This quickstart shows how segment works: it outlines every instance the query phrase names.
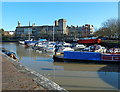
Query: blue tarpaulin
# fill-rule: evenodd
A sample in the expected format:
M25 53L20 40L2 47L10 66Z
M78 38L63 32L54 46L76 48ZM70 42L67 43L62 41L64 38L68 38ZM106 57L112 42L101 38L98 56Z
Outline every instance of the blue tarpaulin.
M71 59L84 60L94 60L101 61L101 53L95 52L82 52L68 51L64 51L64 58L67 59Z
M39 41L48 41L45 39L39 39Z

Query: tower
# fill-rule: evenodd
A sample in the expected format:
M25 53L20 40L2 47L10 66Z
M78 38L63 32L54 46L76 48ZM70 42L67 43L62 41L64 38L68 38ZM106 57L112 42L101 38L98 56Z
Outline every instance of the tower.
M55 26L58 26L58 22L59 21L55 20Z
M58 22L58 27L60 31L62 31L63 34L67 34L66 31L66 22L68 22L64 19L59 19Z

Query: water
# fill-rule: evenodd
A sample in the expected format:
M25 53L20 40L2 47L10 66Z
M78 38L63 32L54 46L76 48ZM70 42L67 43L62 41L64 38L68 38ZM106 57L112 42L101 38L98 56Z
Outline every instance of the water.
M21 45L17 43L4 43L6 42L2 43L2 46L7 49L11 51L15 52L20 62L24 65L37 72L38 72L43 75L52 80L64 88L68 90L115 90L119 88L120 89L118 81L119 81L119 77L120 73L115 70L118 70L119 65L115 65L97 64L92 64L74 63L54 62L52 58L52 54L50 53L41 53L33 51L31 48L25 48L24 45ZM110 72L111 71L113 72Z

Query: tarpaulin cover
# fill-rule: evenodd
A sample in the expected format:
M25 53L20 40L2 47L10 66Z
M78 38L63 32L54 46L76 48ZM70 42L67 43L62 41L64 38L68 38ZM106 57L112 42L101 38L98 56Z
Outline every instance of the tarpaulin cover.
M45 39L39 39L39 41L48 41Z
M95 52L82 52L68 51L64 51L64 58L67 59L71 59L84 60L96 60L100 61L101 59L101 53Z

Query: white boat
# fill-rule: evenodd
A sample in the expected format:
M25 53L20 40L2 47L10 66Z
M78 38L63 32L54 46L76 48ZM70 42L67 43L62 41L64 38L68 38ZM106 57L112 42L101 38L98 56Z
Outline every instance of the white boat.
M42 52L40 51L45 52L46 51L47 45L46 43L38 42L31 48L34 50L39 51Z
M107 49L104 47L100 45L91 45L93 46L89 46L90 50L90 51L95 52L106 53Z
M24 45L25 43L25 41L33 41L33 39L29 39L31 40L22 40L18 41L19 43Z
M47 43L38 42L36 45L36 46L41 47L47 47Z
M70 47L71 47L71 44L69 43L64 42L63 45L63 46L67 47L65 46Z
M25 41L19 41L20 44L24 44Z
M95 52L106 53L107 51L107 50L104 46L98 45L92 45L90 46L85 48L80 51L87 52Z
M86 48L86 46L82 44L78 44L74 47L72 47L76 50L80 50Z
M111 48L109 49L108 49L107 53L120 53L120 48Z
M41 53L43 52L39 50L35 50L37 51L36 52Z
M55 50L55 44L56 46L55 42L38 42L34 45L36 46L31 47L35 50L38 50L44 52L49 52L53 53Z
M82 44L78 44L77 43L76 48L85 48L86 46Z
M47 52L49 52L54 53L55 51L55 45L51 45L53 44L49 45L48 46L45 50Z
M75 50L70 47L66 47L62 50L65 51L73 51Z
M67 43L63 44L65 45L60 45L58 51L56 52L60 52L69 51L75 51L73 50L75 49L71 48L71 44Z

